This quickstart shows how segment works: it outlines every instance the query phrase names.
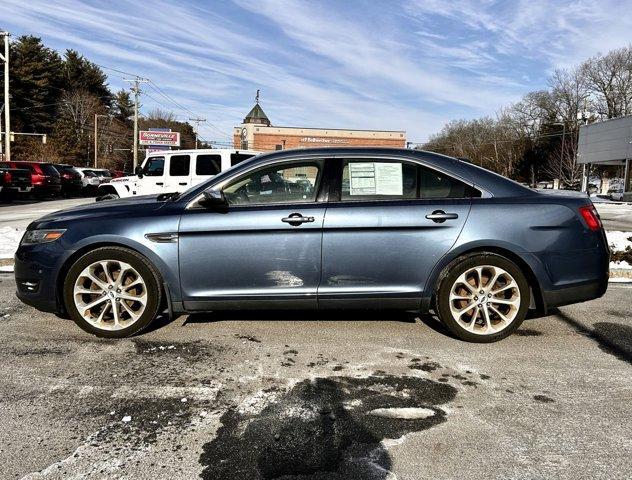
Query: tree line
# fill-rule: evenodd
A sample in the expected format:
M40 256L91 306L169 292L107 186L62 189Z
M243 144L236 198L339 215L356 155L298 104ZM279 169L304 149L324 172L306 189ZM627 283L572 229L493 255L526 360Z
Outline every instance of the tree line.
M39 37L31 36L21 36L10 43L9 85L10 95L11 131L17 132L47 134L47 141L45 145L39 137L15 135L12 145L12 160L49 161L80 166L93 165L95 115L104 115L97 120L98 164L105 168L127 170L131 169L133 137L133 119L134 105L129 91L123 89L113 92L108 85L107 76L100 67L74 50L67 50L62 54L44 45ZM195 138L192 125L177 121L175 115L168 111L155 109L139 117L139 130L154 127L167 127L181 133L181 148L195 148ZM0 75L0 92L4 88L2 79Z
M454 120L445 125L440 132L430 137L424 149L467 159L477 164L511 178L533 184L537 181L559 178L566 187L576 188L580 185L582 172L576 161L579 128L581 124L632 114L632 45L602 54L598 54L575 67L558 69L548 78L547 89L527 93L520 101L503 108L493 117L489 116L468 120ZM621 176L620 167L598 168L591 173L598 175Z

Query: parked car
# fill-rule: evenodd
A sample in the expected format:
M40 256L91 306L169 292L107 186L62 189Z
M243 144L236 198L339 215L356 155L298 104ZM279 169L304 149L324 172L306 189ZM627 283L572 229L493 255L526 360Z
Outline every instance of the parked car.
M224 309L375 309L394 308L436 314L453 334L466 341L489 342L502 339L517 329L530 308L546 313L549 308L602 297L608 285L609 250L598 213L587 196L537 192L470 163L424 151L370 148L322 148L276 152L252 158L182 193L163 194L101 202L47 215L29 225L15 256L15 275L19 299L41 310L69 315L83 330L102 337L126 337L144 330L164 308L172 315ZM316 186L310 194L291 180L299 174Z
M144 160L133 176L114 178L108 183L100 186L98 190L99 194L98 200L122 198L138 195L157 194L169 192L183 191L204 181L260 153L253 151L225 149L198 149L196 150L179 150L155 152Z
M32 188L31 193L40 198L56 196L60 195L62 187L60 174L55 168L52 163L42 162L13 161L11 162L6 162L11 168L26 169L30 171Z
M78 170L71 165L65 164L52 164L60 174L62 190L62 194L67 197L79 194L81 193L83 188L82 175Z
M81 176L82 184L82 193L89 195L94 195L97 191L98 187L101 183L96 173L92 169L83 167L75 167Z
M622 187L613 187L615 188L610 188L607 195L611 200L616 201L622 201L623 197L624 191Z
M106 183L110 181L113 177L110 171L106 169L92 169L92 170L95 174L101 183Z
M28 169L24 169L12 168L8 162L0 162L0 200L5 201L12 201L18 194L23 193L25 194L30 192L32 188L30 170Z

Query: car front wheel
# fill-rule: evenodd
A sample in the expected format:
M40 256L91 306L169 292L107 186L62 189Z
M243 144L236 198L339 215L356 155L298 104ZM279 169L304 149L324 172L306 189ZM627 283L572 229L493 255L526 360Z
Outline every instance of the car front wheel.
M526 277L516 264L502 256L491 253L480 253L459 258L446 267L436 294L436 301L439 317L452 333L462 340L481 343L489 343L503 339L517 329L525 318L530 302L530 291Z
M77 325L85 331L101 337L114 338L128 337L141 331L150 324L157 314L161 303L161 291L158 273L145 258L132 250L116 247L102 247L87 253L81 257L70 267L64 283L64 298L66 309Z

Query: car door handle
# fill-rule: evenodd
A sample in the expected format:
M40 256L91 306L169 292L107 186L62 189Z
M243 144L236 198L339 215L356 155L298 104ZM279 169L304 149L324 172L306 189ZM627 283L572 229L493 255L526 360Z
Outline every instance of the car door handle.
M156 182L156 185L158 186L162 186L165 184L162 182Z
M184 186L188 185L187 184L187 182L179 182L179 185Z
M441 210L437 210L429 214L424 217L437 223L442 223L448 220L458 219L458 214L454 213L447 213Z
M315 221L314 217L312 216L305 217L299 213L293 213L286 217L282 218L282 222L287 223L293 226L297 226L303 223L311 223Z

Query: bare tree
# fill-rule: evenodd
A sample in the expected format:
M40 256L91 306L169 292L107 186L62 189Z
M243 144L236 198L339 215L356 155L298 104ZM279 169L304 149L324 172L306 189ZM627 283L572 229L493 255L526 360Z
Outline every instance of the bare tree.
M632 114L632 45L612 51L605 55L597 55L584 62L580 67L582 75L585 77L588 89L594 97L594 101L599 113L611 118Z

